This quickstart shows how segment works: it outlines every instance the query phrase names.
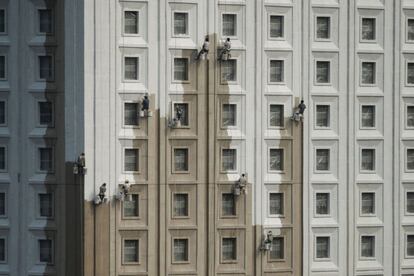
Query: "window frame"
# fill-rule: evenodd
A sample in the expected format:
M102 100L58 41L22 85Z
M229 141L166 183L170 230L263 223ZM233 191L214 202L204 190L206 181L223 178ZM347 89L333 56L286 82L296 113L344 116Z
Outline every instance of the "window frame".
M0 81L7 81L9 76L8 71L9 58L7 53L1 53L0 56L3 56L4 58L4 78L1 78L0 76Z
M220 30L222 38L230 38L233 40L237 40L238 32L238 26L239 24L238 19L238 15L240 15L236 12L231 12L223 11L225 12L221 12L221 26ZM224 34L224 15L232 15L235 17L234 26L234 35L230 35Z
M186 146L176 146L172 147L172 160L171 165L172 173L175 174L189 174L190 172L190 147ZM175 161L175 150L177 149L183 149L187 150L187 158L186 163L187 161L186 167L187 165L187 170L176 170Z
M36 101L37 105L37 127L44 128L54 128L55 126L55 102L54 100L44 99L40 99ZM42 124L40 119L41 117L41 112L40 103L50 102L51 104L51 119L52 117L51 123L47 124Z
M40 53L36 55L37 59L36 76L36 80L39 82L54 82L55 80L55 55L51 53L47 53ZM41 73L40 66L40 58L47 56L51 58L51 77L47 78L41 78L40 71Z
M4 260L1 260L0 258L0 264L7 264L8 262L9 243L8 240L9 240L7 235L0 235L0 239L3 239L4 241L4 258L5 256Z
M362 217L376 217L377 215L377 193L374 191L373 191L364 190L359 192L359 216ZM373 204L372 209L373 207L373 212L371 213L363 213L363 194L373 194Z
M332 104L328 103L315 103L315 111L314 115L315 121L314 129L321 130L328 130L332 129L331 122L332 114L331 116ZM328 107L327 122L327 126L318 126L318 107L321 106L326 106Z
M377 66L377 61L369 60L360 60L360 64L359 81L359 85L362 87L375 87L378 85ZM363 68L363 64L365 63L370 63L374 64L373 71L374 69L373 75L373 79L374 77L373 83L363 83L363 74L362 76Z
M4 123L1 123L0 121L0 127L7 127L8 125L8 99L6 98L0 98L0 102L4 102L4 119L5 117Z
M315 15L314 24L314 40L317 42L328 42L332 41L332 17L331 15L319 14L317 15ZM328 38L319 38L318 35L318 18L329 18L328 23Z
M36 34L40 36L52 36L55 34L56 28L55 10L54 7L40 7L36 9L37 11L37 17L36 24L37 22L36 30ZM51 27L51 32L41 32L40 23L41 25L40 16L40 11L42 10L50 10L51 14L51 23L50 21Z
M286 129L285 125L285 104L280 103L276 103L273 102L269 103L268 104L268 109L267 107L268 113L268 119L267 121L269 130L270 129ZM281 126L272 126L271 123L271 108L272 104L274 106L281 106L282 108L282 116L281 120L282 124Z
M141 55L137 54L130 54L126 55L123 55L122 58L122 82L127 83L134 83L141 82L141 77L140 62L142 58ZM126 62L125 62L127 58L132 58L136 59L137 63L136 64L136 71L137 79L126 79Z
M413 126L409 126L408 123L408 108L411 107L413 108L413 112L414 110L414 104L406 103L405 106L404 110L405 112L404 116L405 122L405 128L408 129L414 129L414 123ZM414 111L413 113L413 123L414 121Z
M236 102L221 102L220 109L220 128L223 129L238 129L238 116L239 110L238 112L239 104ZM224 121L224 105L234 105L235 107L234 112L235 110L234 119L234 125L225 126L223 123Z
M286 218L286 192L282 191L268 191L267 194L267 209L268 217L273 218ZM282 210L281 214L272 214L271 211L271 207L270 200L271 194L280 194L282 199L281 206Z
M405 147L404 159L405 167L404 165L405 169L405 172L412 173L414 172L414 167L413 169L409 169L408 166L408 151L410 150L414 151L414 147Z
M172 248L171 257L171 263L174 264L189 264L190 262L191 251L190 244L190 237L185 236L183 237L173 237L172 239L172 243L171 250ZM175 240L186 240L186 247L187 251L186 254L187 260L179 261L175 260L175 251L174 253L175 246L174 244Z
M187 101L173 101L172 103L171 114L171 118L175 118L175 109L176 105L187 105L187 114L186 112L187 120L187 124L185 125L181 124L180 126L175 126L174 128L186 129L190 129L191 127L191 107L191 102Z
M405 237L404 242L405 240L404 249L404 254L406 259L414 259L414 253L413 255L409 255L408 252L408 236L414 236L414 233L410 232L404 234Z
M190 194L189 192L185 192L179 191L181 192L174 191L176 192L172 192L171 209L171 218L176 219L190 219L190 210L191 206L190 199ZM183 216L177 215L175 213L175 196L178 194L186 195L186 210L187 214Z
M376 259L376 255L377 243L376 235L372 234L360 234L359 241L359 259L362 260L374 260ZM363 256L362 251L362 241L363 237L369 237L373 238L373 249L372 247L373 256Z
M404 214L407 216L414 216L414 211L413 212L409 212L408 209L408 193L413 193L414 196L414 190L414 189L408 189L404 191ZM414 197L413 198L413 207L414 205ZM414 209L414 207L412 208Z
M177 38L189 38L190 36L190 13L189 11L181 10L174 10L172 13L172 32L171 30L172 37ZM181 14L179 13L187 15L186 16L186 24L185 28L186 30L185 34L176 34L175 31L175 14Z
M286 26L285 21L286 18L285 14L280 14L273 13L269 14L267 19L268 23L267 22L268 30L267 32L268 40L281 41L286 40L285 27ZM278 16L282 18L282 36L280 37L272 37L271 34L271 17L273 16Z
M129 129L138 129L141 127L140 122L140 103L136 101L128 100L122 102L122 128ZM137 125L126 125L126 120L125 122L126 114L126 110L125 105L127 104L136 104L137 106Z
M314 71L314 85L317 86L332 86L332 68L333 60L328 58L317 58L316 60L315 58ZM318 82L318 62L328 62L329 66L328 75L328 81L326 82Z
M286 58L269 58L268 61L268 84L271 85L286 85L285 69L285 65L287 60ZM281 62L282 66L281 75L281 81L271 81L271 65L272 61Z
M7 188L0 188L0 194L3 193L4 195L4 214L1 214L0 212L0 218L5 219L3 218L8 218L8 193L9 195L8 190Z
M121 31L122 36L129 37L139 37L143 35L141 35L140 26L140 11L139 9L125 8L122 11L122 32ZM137 26L137 33L127 33L125 32L126 22L125 13L128 12L136 12L137 14L137 18L136 22Z
M140 265L141 263L140 249L141 243L141 238L137 237L122 237L121 250L121 263L123 266L134 265ZM135 262L127 262L125 259L125 241L128 240L132 240L137 241L137 252L136 250L137 256L137 261Z
M359 31L359 43L378 43L378 25L377 27L378 19L376 16L371 16L361 15L360 18L359 22L360 26ZM374 39L371 40L367 39L363 39L363 29L362 31L363 25L363 19L373 19L374 21Z
M189 57L183 56L173 56L172 59L172 83L183 84L189 84L191 83L190 68L190 61ZM177 59L183 59L187 60L187 70L186 75L187 79L183 80L179 80L175 79L175 60Z
M4 148L4 152L5 156L4 155L5 161L5 165L4 169L2 168L0 168L0 173L4 173L8 172L9 159L8 152L9 154L8 149L8 145L6 144L1 143L0 146L0 148Z
M40 191L35 194L37 195L36 202L36 215L37 219L43 220L47 220L47 221L56 219L55 218L56 207L55 200L55 195L54 191L50 191L44 190L46 191ZM51 216L42 216L41 213L41 208L40 195L42 194L50 194L51 196Z
M48 236L44 236L44 237L37 238L37 264L42 265L53 266L55 263L55 257L56 259L55 252L56 254L55 245L55 241L53 237ZM50 240L51 242L51 261L49 262L44 262L40 260L40 241L42 240Z
M405 43L412 44L414 43L414 39L412 40L408 39L409 31L409 20L412 20L414 24L414 17L406 17L405 24Z
M141 148L139 147L133 147L125 146L124 148L123 146L122 157L122 172L125 174L140 174L141 172L141 162L140 158L141 154ZM126 168L126 150L136 150L137 152L137 159L136 170L132 171L127 171Z
M0 35L7 35L8 33L8 26L9 28L8 19L8 9L5 7L1 7L0 10L3 10L4 12L4 32L0 32Z
M55 171L55 150L54 146L48 145L37 146L37 171L38 173L47 174L53 174ZM41 152L40 154L41 149L45 149L46 148L50 148L52 153L51 166L51 170L47 171L48 170L42 170L41 167Z
M314 261L319 262L327 262L332 260L332 235L328 234L318 234L314 236ZM317 251L318 253L318 247L317 249L318 241L317 243L318 238L328 238L328 251L327 253L328 257L318 258Z
M232 192L231 191L229 192L221 192L220 195L221 195L220 200L221 204L220 209L221 218L236 218L238 215L237 200ZM223 205L224 203L224 202L223 198L225 194L232 195L233 197L233 206L234 214L230 215L229 214L225 214Z
M318 191L314 191L314 217L317 218L327 218L332 216L332 193L331 191L323 190L316 190ZM328 209L327 207L328 213L326 214L321 214L317 212L317 202L318 202L317 198L317 194L328 194L328 200L327 205L328 203Z
M227 264L233 264L237 263L239 258L238 253L238 240L237 236L236 236L224 235L226 236L221 236L220 241L220 263ZM229 260L224 259L223 252L224 254L223 249L224 239L234 239L235 241L234 246L235 244L235 250L234 254L235 258L233 259L227 259Z
M273 173L282 174L286 173L286 151L284 147L275 147L273 146L268 148L267 156L268 156L267 160L268 168L268 173ZM271 167L271 151L273 150L277 150L282 152L281 159L281 170L272 170Z
M125 201L122 202L121 207L121 214L122 220L132 220L141 219L140 205L140 201L141 193L137 192L133 192L131 193L130 193L132 197L135 195L137 196L137 203L136 207L137 211L137 216L126 216L125 213L125 205L124 207Z
M233 85L238 83L239 78L238 73L239 75L239 68L238 64L239 62L237 57L233 57L229 59L220 63L220 84L223 85ZM223 77L225 64L230 62L234 62L235 65L236 66L231 68L236 70L232 73L235 77L235 79L233 80L227 80L224 78Z
M361 147L359 153L360 157L359 166L359 172L363 174L371 174L376 173L377 169L377 149L374 147ZM363 150L373 150L373 170L364 170L362 165L363 159L363 153L362 155Z
M220 150L220 172L224 174L232 173L236 173L238 170L238 164L239 166L238 157L238 149L234 147L221 147ZM235 160L236 164L233 167L235 168L232 170L225 170L223 167L223 151L226 150L234 150L235 152Z
M314 163L315 163L314 168L314 173L317 174L327 174L332 173L332 169L331 162L333 160L332 155L332 148L330 147L321 147L317 146L319 147L315 147L314 156L315 156ZM328 161L328 166L327 170L318 170L317 161L317 154L318 150L328 150L329 154L328 155L329 160Z
M377 104L369 104L361 103L360 106L360 116L359 120L360 126L359 128L362 130L375 130L377 127ZM370 127L363 126L363 107L364 107L367 106L373 107L374 112L373 113L373 125L374 126Z
M271 248L268 253L267 256L267 261L272 263L273 262L279 263L288 261L287 260L286 257L286 236L284 235L276 235L278 236L274 236L272 241ZM283 258L277 259L270 257L273 255L271 254L273 247L273 241L279 239L283 240L282 241L282 248Z

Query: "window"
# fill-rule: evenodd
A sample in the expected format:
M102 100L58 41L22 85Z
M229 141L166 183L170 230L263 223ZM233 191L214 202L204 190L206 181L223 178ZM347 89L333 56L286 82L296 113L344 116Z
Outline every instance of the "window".
M283 127L284 125L284 107L283 105L271 104L269 110L269 115L270 113L269 119L269 123L270 127Z
M130 198L130 199L131 200L123 201L123 213L124 217L138 217L139 215L139 195L137 194L132 194Z
M328 193L316 193L316 214L319 215L329 215L330 213L330 194Z
M321 84L325 84L330 83L330 62L328 61L317 61L316 64L316 83Z
M364 215L370 215L375 214L375 193L371 192L365 192L361 193L361 214Z
M173 251L174 261L175 262L187 262L189 254L188 253L188 239L174 239Z
M0 125L5 125L6 123L6 102L4 101L0 101Z
M328 105L317 105L316 108L316 123L317 127L321 127L326 128L330 126L330 106Z
M407 19L407 40L409 41L413 41L414 39L414 19Z
M184 148L178 148L174 149L174 168L176 172L184 172L188 171L188 149Z
M2 55L0 57L0 79L5 80L7 78L6 75L7 66L6 63L6 56Z
M376 19L374 18L362 18L362 27L361 34L362 40L375 40L376 38Z
M222 33L223 31L223 36L236 36L237 20L236 22L237 18L236 14L223 14L222 16L223 24L223 28Z
M175 13L174 14L174 35L187 35L188 33L188 14L186 13L177 12Z
M284 169L284 153L283 149L279 149L271 148L273 149L269 149L269 167L270 171L283 171Z
M375 150L373 149L362 149L361 154L361 170L366 171L374 171L375 169Z
M412 257L414 256L414 235L407 235L407 240L406 247L407 251L405 252L407 252L407 256Z
M52 56L48 55L44 55L46 56L40 56L38 57L39 61L39 79L42 80L52 80L53 78L53 61Z
M125 239L124 242L124 263L138 263L139 259L139 240L135 239Z
M39 124L49 126L53 124L53 103L49 101L44 101L46 102L40 102L38 103L39 109Z
M45 34L49 34L53 33L53 17L52 10L50 9L40 9L38 10L39 24L39 33Z
M282 60L270 60L270 71L269 69L270 77L270 82L275 83L279 83L284 81L284 61Z
M330 17L317 17L316 20L316 38L319 39L329 39L330 37Z
M127 34L138 34L139 32L139 16L138 11L125 11L124 14L124 33Z
M53 262L52 256L53 254L53 243L51 239L41 239L38 241L39 245L39 261L43 263L49 263L49 264Z
M275 15L271 15L270 18L270 38L283 38L284 34L284 18L283 16Z
M409 62L408 64L407 62L407 66L406 79L407 84L412 85L414 84L414 64L413 62Z
M233 193L223 193L222 196L222 212L223 216L235 216L236 214L236 202Z
M367 85L371 84L375 84L376 80L376 63L374 62L362 62L362 67L361 84Z
M139 125L138 118L139 116L138 103L124 103L124 125L127 126L137 126Z
M329 171L330 165L330 150L328 149L317 149L316 152L316 170L319 171Z
M6 164L7 160L6 153L6 148L3 146L1 146L0 149L0 170L6 170Z
M236 111L237 105L235 104L223 104L222 107L222 125L223 127L227 127L236 126Z
M40 171L48 172L53 170L53 152L52 148L48 147L44 147L46 148L39 148L39 155L40 159L39 166Z
M222 80L223 82L236 81L237 79L237 60L233 59L228 59L230 60L223 61L221 62L222 66Z
M223 238L222 241L222 260L225 261L233 261L237 260L237 239L235 238Z
M376 257L375 256L375 237L373 236L361 236L361 257L368 258Z
M8 32L6 30L6 11L4 9L0 9L0 33L4 33Z
M4 192L0 192L0 216L5 216L6 214L6 193Z
M274 237L272 241L270 253L270 259L273 260L280 260L284 259L284 238L282 237Z
M407 192L406 195L406 207L407 213L414 213L414 192Z
M188 215L188 194L184 193L175 193L174 196L173 203L174 201L174 206L173 208L175 217L187 217Z
M407 106L407 127L414 127L414 106Z
M269 196L269 211L270 215L283 215L284 213L284 194L282 193L270 193Z
M375 106L373 105L362 105L361 108L361 127L364 128L371 128L375 127Z
M139 163L138 159L139 155L139 149L133 148L128 148L130 149L125 149L124 164L124 171L127 172L132 172L139 171Z
M39 203L39 213L41 217L52 217L53 215L53 195L50 193L40 193L39 195L38 193Z
M411 149L407 149L407 170L414 170L414 148L409 148Z
M177 81L187 81L189 80L188 71L188 59L186 58L174 58L174 80Z
M5 262L6 260L6 239L4 238L0 238L0 262Z
M236 149L222 149L222 170L225 171L235 171L236 169L236 157L237 159L236 153Z
M330 258L330 237L316 237L316 258L321 259L325 259Z
M139 74L138 70L139 58L137 57L125 57L124 60L125 64L124 65L124 79L127 80L138 80L138 74Z
M189 124L189 111L188 104L186 103L175 103L174 106L174 112L177 112L177 110L181 110L181 116L180 120L181 126L188 126Z

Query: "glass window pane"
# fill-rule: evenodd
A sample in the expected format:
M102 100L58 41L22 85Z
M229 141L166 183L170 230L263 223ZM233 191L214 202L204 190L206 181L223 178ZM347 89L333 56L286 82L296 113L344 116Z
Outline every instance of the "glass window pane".
M316 35L318 39L329 39L330 37L330 17L317 17Z
M177 193L175 194L174 195L174 216L183 217L189 216L188 215L188 194Z
M410 170L414 170L414 149L407 149L407 169Z
M270 18L270 37L273 38L282 38L284 35L284 17L282 16L271 15Z
M127 126L138 126L139 122L138 121L138 113L139 115L138 107L138 103L124 103L124 124Z
M414 106L407 106L407 127L414 127Z
M373 236L362 236L361 239L361 257L375 257L375 237Z
M39 56L39 78L42 80L49 80L53 78L52 56Z
M375 62L362 62L362 68L361 83L364 84L375 84L376 80L376 66Z
M39 121L40 125L51 125L53 122L53 106L52 102L39 102Z
M222 170L225 171L232 171L236 170L236 149L223 149L222 152Z
M139 63L138 57L125 57L124 62L125 62L124 67L124 76L125 80L138 80L138 61Z
M225 261L230 261L237 260L237 239L235 238L223 238L222 241L222 260Z
M231 81L236 81L237 79L237 60L233 59L228 59L230 60L222 61L222 81L226 82Z
M52 240L48 239L43 239L39 240L39 261L45 263L52 263L52 256L53 252L52 245Z
M174 261L177 262L184 262L188 261L188 239L174 239L173 251Z
M283 127L284 125L284 106L282 105L277 105L271 104L270 107L270 114L269 118L270 122L269 123L271 127Z
M137 149L125 149L124 164L124 170L127 171L138 171L139 165L138 159L139 155L139 150Z
M236 36L236 25L237 23L236 18L237 18L235 14L223 14L222 19L223 17L223 36Z
M316 108L316 121L317 127L329 127L330 125L330 106L328 105L317 105Z
M236 104L223 104L222 109L222 123L223 127L236 126Z
M41 148L39 149L40 161L40 171L52 171L53 167L53 153L52 148Z
M139 241L137 240L124 240L124 262L127 263L137 263L139 259L138 251L139 249Z
M222 212L223 216L235 216L236 214L236 203L234 195L231 193L223 193L222 196Z
M321 171L328 171L330 167L330 150L328 149L317 149L316 152L316 170Z
M361 29L362 40L375 40L375 39L376 25L375 27L376 22L375 18L362 18L362 31Z
M407 246L406 244L407 250L407 256L414 256L414 235L407 235Z
M284 238L282 237L274 237L272 241L270 255L270 259L275 260L280 260L284 259Z
M364 214L374 214L375 212L375 193L365 192L361 194L361 213Z
M174 80L181 81L187 81L189 80L188 73L188 59L186 58L174 58Z
M7 70L6 63L6 58L3 54L1 57L0 55L0 79L6 79L6 68Z
M330 194L328 193L316 193L316 214L321 215L326 215L330 214Z
M371 171L375 170L375 150L373 149L362 149L361 158L361 170Z
M0 33L5 33L6 31L6 11L4 9L0 9Z
M330 81L330 62L328 61L317 61L316 76L316 82L319 83L329 83Z
M38 10L39 22L39 32L42 33L48 34L53 33L53 19L52 10L50 9L40 9L42 10Z
M412 62L408 63L407 64L407 74L406 78L407 84L414 84L414 63L410 63Z
M269 196L269 209L270 215L283 215L284 213L284 197L283 193L270 193Z
M330 237L316 237L316 258L330 258Z
M270 60L270 67L269 71L270 75L270 82L283 82L284 80L284 61L282 60Z
M174 34L177 35L184 35L188 34L188 28L187 30L188 22L188 14L186 13L174 13Z
M0 216L4 216L6 213L6 194L3 192L1 192L0 195Z
M45 193L43 194L39 194L39 200L40 216L43 217L52 217L53 215L53 197L51 193Z
M270 149L269 152L269 167L271 171L283 171L284 169L284 158L283 149Z
M179 110L181 111L181 115L180 120L181 126L188 126L189 124L189 115L188 104L186 103L175 103L174 106L174 112L178 112L176 111Z
M368 127L370 128L375 127L375 106L371 105L363 105L361 108L361 127Z
M411 41L414 40L414 19L408 19L407 22L407 40Z
M124 14L124 25L125 23L124 29L124 33L129 34L138 34L138 29L139 23L138 19L139 19L138 11L125 11Z
M0 238L0 261L6 261L6 240L4 238Z
M4 147L0 147L0 170L5 170L6 168L6 148Z
M123 202L123 211L124 217L138 217L139 215L139 195L137 194L132 194L130 198L130 200L124 201Z
M0 101L0 124L6 124L6 102L4 101Z
M174 149L174 165L175 171L188 171L188 149Z
M407 192L406 197L407 197L406 200L406 205L407 213L414 213L414 192Z

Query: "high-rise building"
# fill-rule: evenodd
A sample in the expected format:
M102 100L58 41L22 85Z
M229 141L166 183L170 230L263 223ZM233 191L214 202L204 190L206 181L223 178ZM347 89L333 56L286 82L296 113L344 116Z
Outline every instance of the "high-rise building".
M215 275L318 276L414 275L414 2L408 0L0 0L0 275L110 276L143 275L153 276L182 275L211 276ZM302 99L307 106L303 116L294 115ZM84 152L86 167L78 158Z

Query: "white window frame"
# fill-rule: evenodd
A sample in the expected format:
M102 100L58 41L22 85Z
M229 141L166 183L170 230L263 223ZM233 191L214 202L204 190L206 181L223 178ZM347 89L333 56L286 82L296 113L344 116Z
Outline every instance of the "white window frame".
M361 15L359 21L360 25L359 32L359 42L362 43L378 43L378 17L374 16ZM369 40L363 39L362 34L363 19L374 19L374 24L375 22L374 29L374 38L373 40Z
M407 232L406 234L405 232L404 239L404 255L405 259L414 259L414 255L408 255L408 236L414 236L414 233L412 232Z
M36 199L36 215L37 219L44 220L54 220L55 216L56 209L55 198L55 192L53 191L48 191L44 190L46 191L40 191L36 193L37 198ZM51 194L52 213L51 216L47 217L45 216L41 216L40 206L41 208L40 199L40 195L42 194Z
M8 33L8 9L5 7L1 7L0 10L4 10L4 26L5 30L4 32L0 32L0 35L7 35Z
M4 126L4 127L8 125L8 100L5 98L0 98L0 102L4 102L4 112L5 121L4 123L0 123L0 126Z
M332 68L333 60L328 58L316 58L314 64L314 85L317 86L331 86L332 84ZM329 63L328 82L319 83L317 80L317 66L318 62L327 62Z
M186 146L176 146L172 147L172 155L171 153L172 159L171 165L172 173L175 174L189 174L190 172L190 147ZM177 149L186 149L187 151L187 170L180 171L176 171L175 168L175 150Z
M187 84L191 83L190 66L190 61L189 57L183 56L173 56L172 59L172 71L171 69L172 75L172 83ZM176 80L175 77L175 59L186 59L187 61L187 80Z
M237 200L234 195L231 191L227 192L221 192L220 195L221 195L220 200L221 204L220 206L220 210L221 218L236 218L238 215ZM223 195L225 194L229 194L233 196L234 210L234 215L230 215L224 214L223 201Z
M141 35L140 26L141 28L140 19L140 10L138 9L125 8L122 12L122 32L121 32L123 36L128 37L139 37L143 36ZM126 24L125 16L125 12L137 12L137 33L126 33L125 30L125 22Z
M37 161L36 163L37 165L37 171L38 173L47 174L53 174L55 171L55 150L54 146L50 145L43 145L37 147L37 155L36 153L37 159L36 157ZM42 148L50 148L52 152L52 157L51 164L52 162L52 167L50 171L42 170L41 169L41 160L40 149L44 149Z
M174 219L190 219L190 211L191 207L190 200L190 193L188 192L176 191L172 193L171 208L171 217ZM187 205L186 207L187 211L187 215L183 216L175 215L175 196L178 194L183 194L187 195Z
M37 107L36 105L37 113L37 126L41 128L54 128L55 126L55 102L54 100L44 99L40 99L36 101ZM52 118L52 122L49 124L41 124L40 119L41 114L40 109L40 103L42 103L43 102L50 102L52 106L52 115L51 113Z
M232 57L226 61L222 61L220 64L220 81L221 85L226 85L237 84L239 80L239 59L236 57ZM234 61L235 63L235 70L236 70L234 74L235 76L235 80L226 80L223 78L224 68L224 62L228 62L230 61Z
M36 55L36 65L37 63L36 70L36 80L39 82L54 82L55 80L55 68L56 70L55 63L55 55L51 53L42 53ZM44 57L45 56L50 56L51 58L51 77L49 78L42 79L40 76L40 57Z
M413 64L414 66L414 60L405 60L405 74L404 76L405 86L410 87L414 87L414 83L408 83L408 66L409 64ZM414 44L414 39L413 42Z
M181 237L174 237L172 238L171 253L171 263L174 264L189 264L190 262L191 256L190 241L190 237L185 236L183 237L179 236ZM181 261L177 261L175 260L174 245L174 241L177 240L186 240L187 242L187 260Z
M333 249L332 251L333 238L331 234L316 234L318 235L314 235L314 261L317 262L328 262L332 260L332 255ZM325 238L329 238L328 257L326 258L318 258L317 255L317 238L320 238L318 237Z
M55 239L52 237L48 236L44 236L36 239L37 241L37 246L36 244L37 252L37 262L35 262L39 265L44 265L53 266L55 263L55 257L56 259L55 252L56 254L55 245ZM44 262L40 261L40 240L51 240L51 262Z
M0 235L0 239L4 239L4 241L5 249L4 247L5 258L4 260L0 260L0 264L7 264L8 262L8 258L9 260L8 256L9 248L8 237L5 235Z
M282 244L283 252L283 258L279 259L275 259L271 258L271 252L272 250L269 251L267 255L268 255L267 261L271 263L273 262L278 263L286 262L286 252L287 254L286 248L286 244L287 244L286 240L286 236L284 235L277 235L276 237L275 235L273 239L281 238L283 240ZM273 248L273 244L271 244L272 249Z
M314 114L315 122L314 129L323 130L328 130L332 128L331 126L331 122L332 114L331 116L332 110L332 104L328 103L316 103L315 105ZM328 122L327 126L323 127L324 126L319 126L317 125L318 111L317 113L318 106L328 106L329 110L328 115Z
M127 55L123 55L122 58L122 81L126 83L136 83L141 81L141 62L142 58L141 55L135 54L129 54ZM133 58L137 59L137 79L126 79L125 76L126 70L125 59L127 58Z
M173 101L171 104L171 118L175 118L176 116L175 109L175 105L178 104L186 104L187 106L187 115L186 113L188 124L186 125L181 124L179 127L177 126L174 128L189 129L191 126L191 103L188 101Z
M372 174L376 173L377 169L377 149L374 147L361 147L359 151L359 155L360 159L359 164L359 172L365 174ZM367 149L368 150L374 150L374 158L373 163L374 161L373 168L375 169L371 170L363 170L362 167L362 151Z
M273 85L286 85L286 80L285 67L287 60L286 58L269 58L268 61L268 84ZM278 82L272 82L271 79L271 66L270 66L272 61L281 61L282 63L282 71L281 73L282 81Z
M405 171L409 173L410 173L414 172L414 169L409 169L408 166L408 150L413 150L414 152L414 147L405 147L404 158L405 156L404 160L405 165L404 168L405 166Z
M140 265L141 263L140 249L141 243L141 239L137 237L122 237L121 250L121 262L123 266L132 265ZM137 252L137 262L127 262L125 259L125 241L127 240L134 240L138 241Z
M122 172L125 174L140 174L141 172L140 168L141 166L141 157L140 159L141 153L141 148L139 147L123 147L122 156ZM130 149L135 150L137 150L137 166L136 170L132 171L126 171L125 164L126 159L125 161L126 156L125 151Z
M238 149L234 147L221 147L220 150L220 172L224 174L232 173L236 173L238 170L239 160L238 159ZM235 159L236 163L234 167L235 167L234 170L224 170L223 165L223 150L228 150L226 149L235 150Z
M286 218L286 197L287 193L284 191L268 191L267 194L267 209L268 217L273 218ZM270 198L271 194L281 194L282 196L282 213L280 214L273 214L271 213L270 202Z
M140 124L140 103L136 101L123 101L122 104L122 127L126 129L139 129L141 125ZM136 125L126 125L125 116L126 115L125 104L128 104L126 103L137 104L137 120L138 124Z
M139 219L141 218L140 211L140 203L141 193L137 192L133 192L132 191L131 196L136 195L137 197L137 216L127 216L125 215L125 211L124 207L125 201L121 203L121 211L122 219L125 220L134 220Z
M4 173L8 171L9 160L8 151L8 145L6 144L0 144L0 148L3 148L4 146L5 162L5 167L4 169L0 169L0 172L3 172Z
M231 38L232 40L236 40L238 35L238 31L239 19L238 17L241 16L236 12L231 12L223 11L225 12L221 12L221 29L220 31L222 38ZM224 15L234 15L235 17L234 35L225 35L223 31L224 31Z
M314 192L313 202L314 210L314 217L317 218L327 218L332 216L332 193L331 191L323 190L317 190L315 191ZM317 211L317 194L328 194L328 213L326 214L318 214Z
M239 248L238 241L238 237L236 236L225 235L220 237L220 263L227 264L233 264L237 263L239 259L238 252L238 246ZM235 239L235 254L236 258L233 260L225 260L223 257L223 240L228 238Z
M0 78L0 81L7 81L8 79L8 68L9 60L8 55L7 53L4 53L0 54L0 56L4 56L4 62L5 62L4 66L4 70L5 74L4 78Z
M359 117L360 129L365 130L372 130L376 129L377 125L377 112L378 108L377 104L373 104L361 103L360 106L360 115ZM374 109L374 116L373 118L374 122L373 127L367 127L363 126L363 122L362 124L363 118L362 119L363 111L363 106L372 106Z
M283 147L269 147L267 153L267 159L268 169L268 173L272 173L283 174L286 172L286 149ZM271 169L270 160L270 153L272 149L281 150L282 150L282 161L281 159L282 166L282 170L273 170Z
M42 8L37 8L36 31L37 35L42 36L53 36L55 33L56 25L55 27L56 22L55 17L55 9L52 7L40 7ZM51 32L46 33L40 31L40 11L43 10L50 10L51 12Z
M374 234L360 234L359 239L359 259L362 260L366 261L367 260L374 260L376 259L377 247L377 242L378 240L376 235ZM371 237L375 238L372 240L374 241L373 246L373 250L374 256L372 257L368 257L362 256L362 238L364 237Z
M239 121L238 123L239 104L236 102L221 102L220 105L220 123L221 129L237 129ZM230 126L224 126L223 123L224 116L223 115L224 113L223 109L224 105L235 105L235 124Z
M189 11L179 10L174 10L172 13L172 29L171 31L172 37L177 38L189 38L190 36L190 24L191 20L190 17L190 13ZM181 13L186 14L187 25L185 26L186 28L186 33L184 34L176 34L175 31L175 14L177 13Z
M315 41L320 42L327 42L332 41L332 15L318 14L314 16L314 37ZM329 18L328 35L330 37L326 38L318 38L317 33L318 29L317 19L320 18Z
M408 129L414 129L414 125L412 126L408 126L408 107L412 107L414 110L414 104L407 104L406 102L404 110L406 112L404 112L405 128Z
M286 40L286 33L285 35L286 27L285 29L286 23L285 25L286 16L283 14L277 14L273 13L268 15L267 22L268 30L267 34L268 36L268 40L278 41L282 41ZM282 36L280 37L271 37L271 17L274 16L278 16L282 17Z
M377 215L377 193L374 191L364 190L359 192L359 213L360 217L376 217ZM362 194L364 193L370 193L374 195L373 202L373 213L368 213L366 214L362 212L363 205L362 200L363 202Z
M4 193L5 197L4 206L4 215L2 214L0 214L0 218L7 218L8 216L8 194L9 196L8 189L6 188L0 188L0 193Z
M405 189L404 196L404 214L407 216L414 216L414 212L409 212L407 207L408 203L408 193L414 193L414 189L410 190L412 189L407 189L406 191Z
M334 150L330 147L326 147L320 146L322 147L317 146L319 147L315 147L314 154L314 173L317 174L327 174L332 173L332 159L333 161L332 154L332 150ZM328 150L329 152L329 158L328 169L326 170L318 170L317 167L317 151L320 150Z
M268 120L267 118L268 128L271 129L283 129L287 128L284 126L286 125L284 121L285 117L285 104L281 103L278 103L272 102L270 103L269 103L267 108L268 114ZM282 126L271 126L270 122L271 120L271 105L282 106Z
M413 20L414 22L414 17L407 17L405 21L405 42L409 44L413 44L414 42L414 40L409 40L408 37L408 22L409 20Z
M378 62L374 60L360 60L360 64L359 79L359 85L362 87L374 87L378 85L378 73L377 75L378 69ZM362 74L363 68L363 63L373 63L374 65L374 73L373 71L374 82L372 83L363 83L363 78Z

